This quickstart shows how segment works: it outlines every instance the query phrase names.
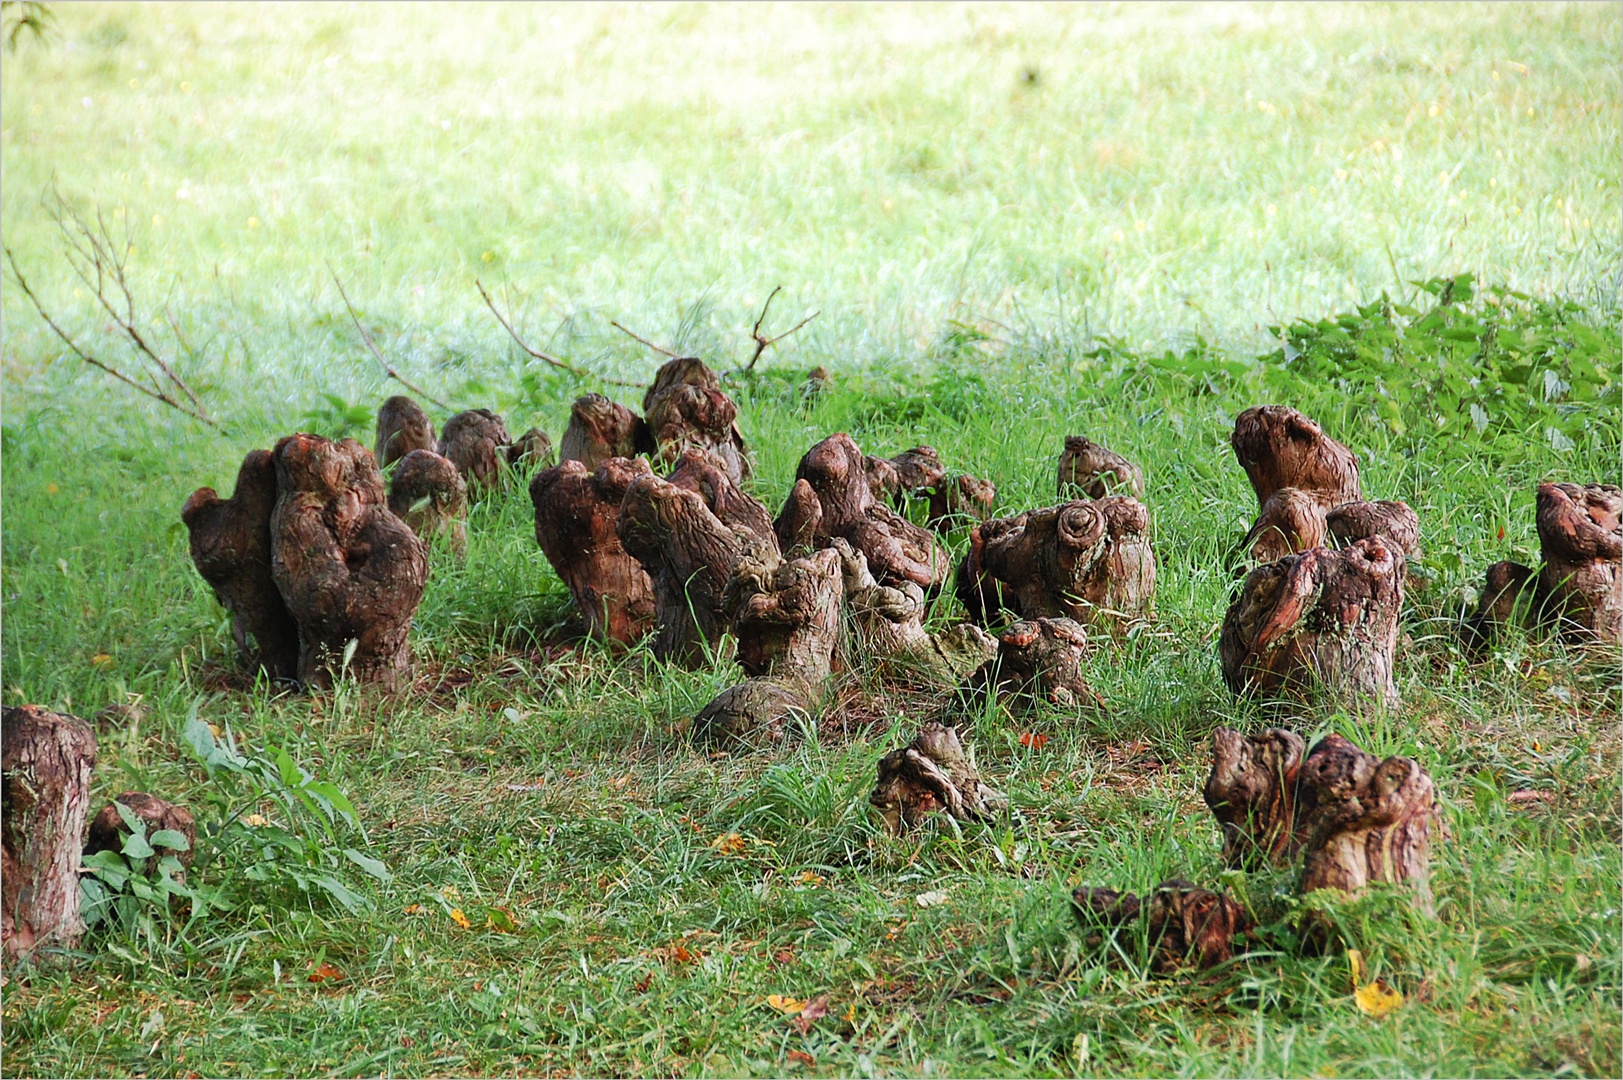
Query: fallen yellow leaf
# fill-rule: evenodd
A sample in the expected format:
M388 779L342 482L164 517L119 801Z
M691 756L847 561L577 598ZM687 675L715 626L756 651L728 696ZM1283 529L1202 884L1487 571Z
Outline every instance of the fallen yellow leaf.
M728 833L719 836L711 842L710 847L720 855L731 855L743 853L746 845L744 838L739 833Z
M464 930L471 928L471 922L467 915L458 907L453 907L449 912L450 918Z
M805 1007L807 1003L803 1000L777 994L772 994L767 997L767 1003L773 1008L787 1015L795 1015L800 1013Z
M95 666L105 666L111 663L113 658L110 654L104 653L97 653L91 657L91 663Z
M1347 953L1351 972L1355 1003L1363 1014L1376 1018L1384 1016L1403 1004L1404 998L1401 992L1388 986L1383 980L1378 978L1366 983L1361 950L1351 949Z
M824 877L810 870L802 871L798 876L797 881L800 885L814 886L823 885L825 881Z
M269 821L264 815L257 813L253 813L245 816L243 820L245 825L252 827L263 827L268 825Z

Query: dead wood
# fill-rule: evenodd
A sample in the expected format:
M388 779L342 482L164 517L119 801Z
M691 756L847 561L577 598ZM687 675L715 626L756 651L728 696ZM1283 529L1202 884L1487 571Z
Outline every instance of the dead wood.
M1545 483L1538 488L1536 520L1544 563L1538 578L1544 609L1558 620L1562 634L1572 640L1617 643L1623 635L1623 490L1611 485L1595 484L1585 485Z
M1205 970L1231 960L1235 954L1235 941L1248 933L1252 925L1240 904L1224 893L1203 889L1179 878L1163 882L1145 897L1103 888L1082 886L1073 891L1073 912L1086 929L1122 927L1143 921L1151 949L1152 966L1160 973L1171 973L1187 966Z
M1015 623L1000 635L997 656L975 673L970 685L973 690L994 682L1000 694L1020 700L1041 700L1057 706L1069 708L1081 702L1102 707L1102 698L1088 685L1080 669L1088 647L1086 629L1080 624L1068 618L1038 618Z
M1292 861L1306 839L1297 822L1297 787L1305 746L1300 736L1284 728L1273 728L1247 738L1232 729L1221 726L1213 732L1213 763L1203 790L1204 799L1219 824L1223 839L1223 858L1228 867L1249 869L1267 865L1284 866Z
M1326 530L1337 546L1345 546L1356 541L1381 536L1398 547L1403 555L1414 558L1420 555L1419 517L1407 503L1393 500L1347 502L1331 508L1325 515Z
M653 475L646 461L639 458L614 457L605 460L592 472L580 460L567 460L534 476L528 488L535 512L535 533L539 548L565 584L586 621L588 633L624 645L632 644L652 629L655 605L652 581L640 563L624 550L617 529L622 504L633 481Z
M512 466L532 472L550 466L555 452L548 434L537 427L530 427L508 447L508 460Z
M1294 487L1313 495L1325 509L1344 503L1362 500L1357 459L1348 448L1325 435L1319 425L1299 412L1286 406L1268 405L1246 409L1236 420L1230 443L1257 496L1260 507L1281 487Z
M1073 498L1082 495L1096 500L1114 494L1125 494L1142 501L1145 490L1142 471L1132 461L1082 436L1067 436L1059 459L1057 487L1059 496Z
M929 505L926 526L939 534L945 534L962 525L986 521L990 516L996 500L996 488L990 481L963 474L949 476L928 493Z
M1258 567L1247 575L1226 614L1218 646L1225 683L1237 694L1265 699L1298 696L1319 685L1336 696L1394 706L1398 702L1392 667L1403 595L1403 563L1399 549L1376 536L1340 550L1317 548Z
M299 434L279 440L275 452L278 498L271 520L273 577L299 629L299 679L308 685L327 685L354 644L347 668L358 681L378 683L391 692L410 668L409 629L426 581L427 563L424 545L386 506L381 478L371 452L351 439L336 443L317 435Z
M487 409L474 409L457 414L446 421L440 437L438 453L454 464L466 483L470 495L476 495L499 484L508 465L508 449L512 441L501 417Z
M774 548L757 547L744 553L734 570L723 597L723 608L734 611L732 630L737 640L737 661L746 674L753 677L771 676L782 682L794 681L820 692L832 672L838 640L844 587L840 553L830 547L804 557L784 560Z
M359 319L349 299L341 281L329 265L329 272L332 276L351 320L368 349L381 366L387 376L397 381L414 394L427 400L439 407L448 411L449 407L409 381L395 369L385 357Z
M762 333L761 329L773 299L782 289L781 285L774 288L767 298L751 332L751 336L755 346L751 358L743 367L731 374L746 374L752 372L757 362L766 349L773 346L778 342L797 332L821 313L815 311L785 332L773 337L768 337Z
M1325 545L1327 537L1326 510L1311 493L1292 487L1283 487L1274 492L1263 505L1254 525L1240 544L1253 562L1260 564Z
M560 462L580 461L590 473L610 458L629 458L641 453L653 452L653 445L643 420L628 408L600 394L590 393L577 399L572 405L570 421L560 441L558 449Z
M89 725L76 716L55 713L34 704L5 708L0 719L0 940L8 962L48 944L71 950L85 931L80 912L79 870L91 775L96 755L96 739Z
M494 301L480 281L476 279L476 288L492 314L517 345L528 355L553 367L567 372L579 378L594 378L611 385L622 386L635 386L640 384L607 378L584 370L562 359L532 347L522 338L510 322L497 307Z
M1464 620L1461 630L1467 648L1474 652L1482 652L1503 629L1513 625L1530 626L1537 622L1542 605L1539 596L1539 572L1533 568L1510 561L1501 561L1488 566L1484 587L1479 596L1476 610Z
M925 495L945 478L946 472L938 453L933 447L922 445L888 458L865 457L870 487L876 500L893 502L901 509L908 498Z
M946 554L929 532L911 523L874 497L867 470L867 459L849 435L837 434L817 443L800 461L794 487L775 524L777 539L785 552L821 549L839 536L864 553L876 578L885 584L911 580L931 594L944 582L949 566Z
M294 679L298 672L298 628L276 584L272 571L272 515L278 498L275 462L271 451L255 450L244 456L232 498L222 501L212 488L200 488L188 498L180 515L189 532L191 556L201 576L210 586L219 602L232 614L232 635L243 662L251 669L260 668L273 679Z
M887 753L878 763L878 780L869 798L892 835L900 836L918 827L931 814L942 810L956 820L968 822L992 822L1009 807L1007 798L984 783L965 751L956 728L933 721L925 722L909 746Z
M448 459L428 449L414 449L402 458L391 476L388 503L390 511L406 523L418 537L427 543L437 536L444 535L452 551L459 558L465 555L467 503L465 482L456 466Z
M387 399L379 410L374 455L380 469L385 469L414 450L435 451L437 444L435 431L426 413L409 397L397 395Z
M751 477L751 466L737 422L737 405L721 391L719 377L698 358L676 358L663 363L643 400L644 419L662 462L672 466L688 449L698 450L713 458L735 485L741 485Z
M193 859L196 836L194 817L188 809L143 792L123 792L103 807L91 821L84 849L85 856L107 851L122 853L125 840L131 833L115 803L121 804L144 821L148 840L161 831L175 831L185 838L184 848L152 843L154 854L148 875L156 875L156 859L172 855L184 867L189 867Z
M864 555L839 538L832 542L839 554L846 602L852 617L857 641L865 655L878 659L882 668L894 673L896 668L918 672L934 681L959 684L997 654L997 641L978 627L963 623L935 635L925 629L926 600L922 588L910 581L891 586L880 585L872 575Z
M693 718L693 738L710 742L725 748L761 748L779 744L795 735L799 727L809 723L815 715L816 707L805 686L797 681L784 681L771 678L754 678L725 689Z

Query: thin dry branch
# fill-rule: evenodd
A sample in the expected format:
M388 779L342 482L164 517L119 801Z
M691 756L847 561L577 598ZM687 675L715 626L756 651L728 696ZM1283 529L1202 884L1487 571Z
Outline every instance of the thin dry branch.
M611 320L610 325L631 337L647 347L667 357L674 359L691 359L656 344L628 329L616 321Z
M774 288L767 298L751 332L751 336L755 343L755 350L747 364L728 374L745 374L750 373L765 350L798 331L819 315L821 311L814 311L789 330L774 337L768 338L762 335L761 328L774 298L782 289L781 285Z
M444 410L451 411L450 407L407 380L388 362L360 321L348 298L340 279L329 265L329 270L344 302L349 315L364 341L387 375L399 382L415 394Z
M476 287L487 306L498 321L522 350L532 357L583 379L595 379L610 385L625 387L641 387L641 383L610 378L598 375L575 366L568 362L532 347L519 335L508 319L503 316L480 280L476 279Z

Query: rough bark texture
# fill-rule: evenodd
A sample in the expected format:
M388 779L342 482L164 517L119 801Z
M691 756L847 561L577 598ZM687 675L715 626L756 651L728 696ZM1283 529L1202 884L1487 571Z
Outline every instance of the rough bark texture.
M962 526L986 521L990 516L996 500L996 488L990 481L963 474L957 474L946 478L928 493L929 509L926 525L932 530L944 534Z
M990 622L999 606L1022 618L1066 617L1088 625L1097 622L1115 626L1150 615L1156 564L1148 537L1149 517L1144 505L1129 496L1111 496L1093 501L1079 500L984 523L971 531L969 551L958 573L957 591L973 619Z
M559 462L580 461L590 473L608 459L618 457L627 458L653 450L653 444L643 420L628 408L600 394L588 393L572 404L570 421L559 443Z
M1545 611L1558 619L1562 635L1577 641L1596 640L1615 644L1623 633L1623 527L1623 491L1612 485L1545 484L1538 488L1536 520L1544 563L1539 575L1539 588Z
M838 433L817 444L801 459L794 488L776 522L776 535L785 552L822 549L838 536L865 554L876 578L887 585L909 580L931 593L944 582L949 567L947 556L930 532L910 523L874 497L867 470L867 460L850 436Z
M1143 919L1152 951L1152 964L1156 971L1167 974L1187 966L1208 969L1234 958L1235 940L1246 934L1251 925L1241 905L1225 894L1203 889L1178 878L1161 883L1145 897L1108 889L1083 886L1073 891L1073 911L1085 928L1125 926Z
M1067 436L1059 461L1057 487L1059 496L1073 498L1081 495L1095 500L1114 494L1124 494L1143 500L1145 489L1142 471L1132 461L1082 436Z
M1204 797L1222 832L1224 862L1232 868L1255 868L1266 865L1287 866L1299 851L1305 838L1298 827L1296 807L1299 772L1305 749L1304 741L1292 731L1276 727L1247 738L1232 729L1220 726L1213 734L1213 765L1204 786Z
M534 471L551 465L554 452L550 438L547 433L536 427L530 427L508 447L508 462L515 467L528 471Z
M416 449L403 457L391 476L388 503L390 511L406 523L425 543L442 534L457 557L465 555L467 503L465 482L455 465L448 459L430 450Z
M1312 494L1325 509L1347 502L1362 500L1357 459L1348 448L1325 435L1319 425L1296 410L1283 406L1272 405L1247 408L1236 420L1230 441L1240 465L1244 468L1261 506L1281 487L1294 487Z
M870 489L875 499L894 503L898 509L903 508L909 498L923 495L938 485L947 474L936 449L924 444L888 459L871 457L864 458Z
M668 478L669 482L677 487L697 493L720 521L740 534L747 547L776 553L779 549L771 515L761 502L740 489L710 455L695 449L683 453Z
M474 409L457 414L446 421L439 440L438 453L452 462L463 477L472 496L498 484L508 466L508 449L512 441L501 417L488 409Z
M846 601L852 616L857 641L865 654L878 659L882 667L892 670L897 666L924 674L929 679L957 684L997 655L997 641L978 627L964 623L934 635L923 626L926 609L924 591L911 581L895 586L880 585L871 573L864 555L839 538L832 542L839 553Z
M81 842L88 806L90 780L96 754L96 740L90 726L76 716L54 713L38 705L5 708L0 720L0 942L8 962L48 944L71 949L85 930L80 914L79 873Z
M414 450L435 450L437 444L433 426L423 409L408 397L397 395L386 399L378 414L374 455L380 469L385 469Z
M820 689L831 675L838 641L844 585L839 551L828 548L807 556L784 561L775 549L746 552L736 566L722 598L724 608L734 611L733 624L739 665L749 677L773 677Z
M1473 614L1466 618L1461 629L1466 647L1478 653L1486 648L1501 630L1513 624L1527 626L1537 621L1540 606L1537 569L1510 561L1500 561L1489 566L1477 607Z
M616 531L626 492L637 479L653 477L647 462L639 458L613 457L602 461L593 472L580 460L569 460L539 473L530 481L530 495L535 511L535 534L540 549L568 588L584 618L589 633L625 645L633 644L652 629L655 607L652 581L640 563L625 550Z
M693 737L697 740L712 742L725 748L760 748L780 744L795 734L799 726L809 723L815 712L815 706L806 688L797 682L787 682L769 678L755 678L728 688L704 707L694 718Z
M1420 556L1419 516L1407 503L1393 500L1347 502L1331 508L1325 515L1326 530L1339 547L1380 535L1399 548L1404 555L1414 557Z
M180 514L189 531L192 559L202 577L212 588L219 602L231 613L233 636L245 665L262 668L271 678L292 679L298 674L298 630L272 574L272 541L271 520L277 499L276 465L271 451L257 450L248 453L240 467L235 491L229 500L220 500L212 488L200 488L189 497Z
M742 485L752 473L742 434L736 422L737 406L721 389L717 374L697 358L671 359L660 368L643 401L645 421L661 461L670 465L690 449L701 451L718 465L735 485Z
M1433 782L1413 759L1396 756L1381 760L1332 733L1315 744L1300 768L1300 826L1306 833L1299 892L1303 895L1324 887L1354 894L1373 881L1413 886L1420 909L1431 912L1428 878L1432 829L1438 818Z
M282 439L274 450L279 497L271 519L273 577L299 629L299 678L308 685L326 685L339 665L351 640L356 644L348 669L360 681L378 682L388 691L410 670L409 629L426 581L427 565L425 546L385 504L381 478L371 453L352 439L334 443L317 435L299 434Z
M956 728L933 721L925 723L909 746L887 753L878 763L878 780L868 800L879 812L891 834L899 836L919 826L930 814L942 810L957 820L991 822L1008 807L1008 799L983 782L964 750Z
M1079 703L1102 704L1100 697L1087 683L1081 673L1081 663L1087 652L1087 635L1083 626L1067 618L1040 618L1015 623L1000 636L997 656L976 673L971 685L975 689L994 679L1000 693L1022 699L1040 699L1061 707L1069 707Z
M193 859L196 836L195 820L189 810L143 792L123 792L103 807L91 822L84 850L85 856L105 851L121 852L126 838L131 833L115 803L119 803L135 813L145 824L148 839L161 830L171 830L182 834L186 840L185 848L177 849L166 845L152 844L155 854L149 870L156 872L156 859L173 855L184 867L189 867Z
M1299 695L1319 684L1337 696L1396 705L1397 692L1393 677L1393 659L1403 592L1403 562L1398 548L1377 537L1340 550L1317 548L1258 567L1248 574L1227 612L1218 646L1225 683L1237 694L1267 699Z
M1242 547L1254 563L1265 563L1325 545L1327 537L1326 510L1311 493L1292 487L1283 487L1274 492L1263 505L1254 525L1242 542Z

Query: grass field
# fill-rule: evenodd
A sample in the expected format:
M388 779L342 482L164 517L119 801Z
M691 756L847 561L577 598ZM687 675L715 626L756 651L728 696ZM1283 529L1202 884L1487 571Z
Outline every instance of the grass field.
M194 916L138 902L94 930L76 963L6 976L0 1049L7 1075L1616 1075L1623 1071L1619 655L1518 635L1473 664L1447 625L1490 561L1537 558L1532 493L1542 478L1618 482L1623 9L1615 5L908 7L56 5L55 34L0 61L0 214L7 248L57 322L103 360L139 367L65 263L47 195L128 233L140 321L224 426L213 431L122 388L66 353L6 272L3 290L3 697L82 713L138 696L147 718L102 736L93 801L138 788L192 804L201 824ZM730 664L690 673L572 643L569 597L536 548L522 484L474 507L466 564L437 559L413 631L417 684L394 700L349 686L314 696L251 685L234 669L227 618L191 565L178 508L198 485L229 489L242 454L297 429L363 438L389 384L348 321L334 275L393 364L439 398L559 433L583 382L527 360L479 302L476 277L499 294L531 341L605 377L647 380L658 361L609 320L730 367L747 358L751 323L774 286L773 326L821 313L733 390L758 463L755 493L775 512L805 448L838 429L886 455L928 441L949 463L997 482L999 513L1049 504L1062 436L1088 433L1144 465L1160 563L1155 623L1089 660L1104 711L981 712L967 728L981 769L1012 797L1019 826L890 840L865 805L876 761L932 712L932 701L852 672L812 739L780 754L713 757L684 738L680 722L739 676ZM1226 442L1236 412L1267 400L1301 407L1358 453L1370 496L1407 499L1420 513L1426 550L1407 603L1398 712L1365 717L1305 709L1293 724L1417 758L1438 782L1450 836L1434 855L1435 921L1381 895L1341 912L1346 937L1408 1002L1379 1021L1355 1008L1346 956L1262 950L1210 976L1153 976L1130 941L1115 956L1084 941L1066 906L1076 882L1140 890L1170 876L1217 881L1219 836L1200 800L1212 727L1265 722L1222 687L1214 640L1233 581L1225 561L1256 507ZM1285 361L1342 331L1309 322L1285 349L1273 327L1357 310L1352 328L1415 327L1400 354ZM327 822L298 773L252 772L276 750L353 800L361 828ZM1476 289L1445 312L1460 340L1418 329L1437 301L1413 283L1466 273ZM239 772L198 760L196 720L230 731L252 760ZM768 998L826 995L830 1012L804 1034ZM804 409L797 387L815 364L831 371L833 392ZM1244 887L1266 909L1288 881L1254 877ZM289 843L255 841L248 814L262 814ZM386 882L338 853L347 847L387 864Z

